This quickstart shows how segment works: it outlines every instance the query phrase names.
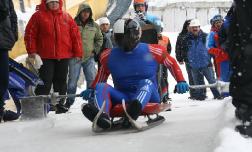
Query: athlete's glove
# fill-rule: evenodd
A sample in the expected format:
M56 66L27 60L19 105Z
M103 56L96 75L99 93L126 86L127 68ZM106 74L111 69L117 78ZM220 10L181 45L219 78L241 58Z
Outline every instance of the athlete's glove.
M94 90L92 89L87 89L83 91L80 93L80 96L85 100L89 100L93 99L94 95Z
M185 82L178 82L176 86L175 87L175 91L173 92L176 92L180 94L187 93L185 92L189 91L189 85Z

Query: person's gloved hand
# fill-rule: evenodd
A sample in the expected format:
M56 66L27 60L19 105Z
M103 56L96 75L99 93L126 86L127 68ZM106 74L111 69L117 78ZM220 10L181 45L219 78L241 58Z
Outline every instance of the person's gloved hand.
M94 96L94 90L92 89L87 89L83 91L80 93L80 96L85 100L91 100Z
M185 82L178 82L176 86L175 87L175 91L180 94L187 93L185 92L189 91L189 85Z
M141 20L145 21L146 19L145 13L140 11L138 11L136 12L137 16L136 17L140 20Z

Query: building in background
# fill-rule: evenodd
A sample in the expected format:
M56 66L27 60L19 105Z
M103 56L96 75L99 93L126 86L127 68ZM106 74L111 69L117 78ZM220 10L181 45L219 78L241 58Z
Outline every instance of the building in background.
M201 22L203 27L204 26L210 24L209 21L214 15L219 14L225 16L226 13L229 9L232 4L232 0L148 0L149 4L148 11L153 14L160 17L161 19L164 23L164 31L171 32L177 32L181 30L184 22L187 19L198 18Z

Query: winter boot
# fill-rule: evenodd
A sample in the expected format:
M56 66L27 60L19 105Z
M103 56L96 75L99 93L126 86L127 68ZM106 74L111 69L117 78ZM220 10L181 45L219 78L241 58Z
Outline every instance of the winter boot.
M172 101L172 100L167 93L162 99L162 103L168 103L168 101Z
M235 110L235 115L237 119L243 121L243 122L250 121L251 121L252 113L252 108L245 104L242 104L238 106Z
M20 115L15 112L14 112L10 110L5 110L3 116L3 121L10 121L17 120L18 119Z
M70 109L70 108L72 104L71 104L68 102L67 102L63 105L67 108Z
M235 127L235 130L239 132L240 134L250 136L248 137L252 137L252 124L250 123L251 124L247 126L243 125L239 125Z
M93 122L95 118L99 111L98 109L95 105L88 103L89 104L85 104L82 108L82 112L86 118L90 120L92 122ZM109 116L104 111L100 116L97 121L97 124L100 128L107 129L111 128L111 122Z
M68 108L64 106L65 105L58 103L60 104L56 104L55 108L56 106L55 112L56 114L60 114L65 113L68 111Z

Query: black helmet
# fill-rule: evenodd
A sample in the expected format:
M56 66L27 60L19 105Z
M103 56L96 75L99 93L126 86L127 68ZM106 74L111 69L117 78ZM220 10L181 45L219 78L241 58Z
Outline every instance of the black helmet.
M135 48L138 43L139 43L141 35L141 27L137 20L131 19L120 19L116 21L113 27L114 37L115 41L119 47L120 47L125 51L130 51L134 48Z

